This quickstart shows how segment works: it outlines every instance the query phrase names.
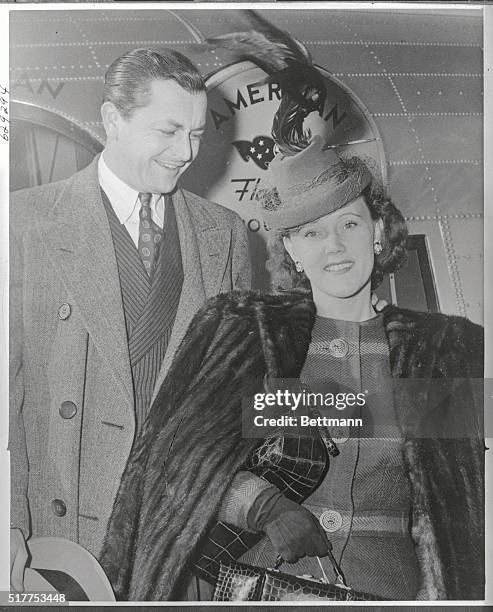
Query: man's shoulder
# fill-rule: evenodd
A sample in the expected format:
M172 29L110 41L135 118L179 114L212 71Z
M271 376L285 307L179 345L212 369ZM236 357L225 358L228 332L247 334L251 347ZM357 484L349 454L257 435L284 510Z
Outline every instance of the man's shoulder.
M13 230L18 227L25 228L31 224L35 223L37 219L45 217L58 198L64 187L70 179L49 183L16 191L10 194L10 224Z
M73 177L69 177L69 178L58 181L21 189L11 193L10 197L12 204L20 205L28 205L34 202L42 202L46 200L50 200L53 196L55 194L61 191L65 186L69 184Z
M16 219L22 219L24 224L29 218L44 216L48 212L58 199L64 192L68 192L72 189L82 189L86 188L89 181L95 176L94 161L85 168L65 179L15 191L10 194L10 211L11 223L15 224Z
M181 188L181 193L187 203L192 214L195 213L214 219L219 225L228 225L233 226L239 222L241 222L241 218L236 212L217 203L202 197L192 192L182 189Z

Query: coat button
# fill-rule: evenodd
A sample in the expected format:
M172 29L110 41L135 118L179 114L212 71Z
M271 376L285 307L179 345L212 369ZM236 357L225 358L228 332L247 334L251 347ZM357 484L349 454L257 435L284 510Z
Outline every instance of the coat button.
M338 530L342 527L343 521L342 517L340 513L334 510L326 510L319 516L319 521L324 530L328 532L334 532Z
M66 303L63 303L58 309L58 316L61 320L65 320L68 319L71 313L71 308L70 304Z
M53 512L56 516L61 517L65 516L67 509L65 504L62 500L58 499L54 499L51 503L52 508Z
M341 338L333 339L329 344L329 351L332 356L339 358L345 357L348 353L349 349L348 344L345 339Z
M71 401L63 401L59 409L60 416L64 419L71 419L76 415L77 411L77 407L75 403Z
M348 428L343 426L339 426L332 430L331 429L331 434L333 441L337 444L342 444L348 441L349 437L349 432Z

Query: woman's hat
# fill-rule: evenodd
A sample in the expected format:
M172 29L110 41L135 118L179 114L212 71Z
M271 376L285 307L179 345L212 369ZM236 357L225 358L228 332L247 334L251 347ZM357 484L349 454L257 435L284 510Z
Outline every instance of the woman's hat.
M350 165L339 157L332 148L326 148L321 136L315 136L307 147L295 155L290 156L276 155L269 165L267 179L268 187L259 193L265 222L270 229L286 229L296 227L317 219L340 208L358 197L372 181L372 176L363 162Z

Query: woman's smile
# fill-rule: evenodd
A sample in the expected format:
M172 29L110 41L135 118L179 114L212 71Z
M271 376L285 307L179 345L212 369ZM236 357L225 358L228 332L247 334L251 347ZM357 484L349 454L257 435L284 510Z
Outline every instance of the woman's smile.
M323 269L327 272L334 274L344 274L348 272L352 269L354 265L354 261L348 260L338 262L330 263L324 266Z

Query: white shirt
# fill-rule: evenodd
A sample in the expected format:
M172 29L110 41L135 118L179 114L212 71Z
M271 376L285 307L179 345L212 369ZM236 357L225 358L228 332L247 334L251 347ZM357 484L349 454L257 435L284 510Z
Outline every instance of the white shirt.
M138 247L139 229L140 220L139 215L141 205L138 198L139 192L131 188L118 177L114 173L108 166L104 160L104 152L100 157L98 163L98 174L100 186L106 194L120 223L124 225L131 237L136 247ZM161 194L152 194L151 207L152 220L163 229L164 217L164 199Z

